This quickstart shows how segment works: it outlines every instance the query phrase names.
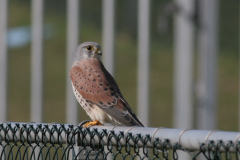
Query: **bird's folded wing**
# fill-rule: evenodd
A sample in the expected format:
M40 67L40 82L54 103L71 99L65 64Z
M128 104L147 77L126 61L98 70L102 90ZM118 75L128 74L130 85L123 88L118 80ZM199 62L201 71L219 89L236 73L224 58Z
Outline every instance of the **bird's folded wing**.
M89 59L83 60L79 62L71 69L70 73L70 77L73 85L78 91L85 99L94 103L98 106L113 118L122 124L129 126L137 125L139 126L143 126L136 116L132 111L123 97L115 81L108 71L104 67L101 62L97 59L93 58L94 59Z

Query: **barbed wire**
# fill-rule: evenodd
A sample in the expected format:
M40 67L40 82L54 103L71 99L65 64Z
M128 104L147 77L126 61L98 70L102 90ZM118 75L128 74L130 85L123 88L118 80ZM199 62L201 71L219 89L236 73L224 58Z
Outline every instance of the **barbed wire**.
M184 140L179 140L187 130L183 130L181 131L177 141L167 138L163 138L155 134L157 130L159 134L163 129L136 128L139 130L154 130L154 133L145 134L142 132L137 133L131 132L134 129L128 129L124 131L109 130L109 128L104 129L104 126L98 127L85 128L81 126L74 125L60 124L14 123L0 123L0 160L15 159L21 160L26 159L45 159L52 160L59 159L63 160L72 159L108 159L108 157L112 157L114 159L165 159L163 160L172 159L176 160L180 158L178 152L180 150L188 153L189 157L195 160L199 155L203 155L207 159L213 160L226 158L226 160L235 159L239 159L240 155L240 141L238 141L239 135L238 133L236 137L234 132L229 132L229 134L234 135L235 141L231 140L226 142L220 139L217 141L210 139L210 135L208 133L204 143L199 143L199 148L191 150L182 146ZM124 129L122 126L120 129Z

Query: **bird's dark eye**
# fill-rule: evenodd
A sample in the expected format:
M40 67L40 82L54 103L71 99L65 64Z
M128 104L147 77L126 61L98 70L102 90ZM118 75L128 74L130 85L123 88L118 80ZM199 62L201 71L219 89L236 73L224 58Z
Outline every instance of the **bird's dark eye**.
M88 49L86 50L92 51L93 50L93 46L88 45L86 48Z

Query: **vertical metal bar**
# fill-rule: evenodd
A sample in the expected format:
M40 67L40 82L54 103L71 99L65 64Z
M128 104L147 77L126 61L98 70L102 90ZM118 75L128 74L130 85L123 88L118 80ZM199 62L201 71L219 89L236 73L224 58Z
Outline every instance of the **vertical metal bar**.
M150 1L148 0L139 0L138 3L138 83L137 87L138 89L137 98L138 102L137 105L138 107L137 114L140 120L147 126L149 122L148 113L149 115L149 63L149 43L150 37L149 35L150 21L149 17L150 13Z
M0 0L0 122L3 122L7 120L7 65L8 61L7 50L7 20L8 14L7 16L8 8L8 1L6 0Z
M103 47L102 52L103 50L103 62L107 70L113 75L114 75L114 7L115 1L111 0L103 0L102 9L103 16L102 14L103 19L102 20L103 28L102 33L103 31L103 40L102 38Z
M193 91L193 62L194 30L194 26L193 22L191 18L194 12L194 1L190 0L174 0L179 10L175 15L174 24L174 83L174 103L173 124L174 128L180 128L184 129L193 127L193 99L192 95ZM178 151L179 159L189 159L189 155L182 151Z
M66 65L67 64L66 68L67 68L66 80L67 84L66 85L67 89L66 96L67 99L66 100L67 105L66 110L66 122L69 124L76 124L78 120L77 115L78 115L77 102L75 97L73 93L71 81L69 76L69 72L71 68L72 64L72 54L77 47L79 42L78 38L79 36L79 1L77 0L68 0L67 3L67 61Z
M42 109L43 101L42 103L43 97L43 90L42 92L43 84L43 14L43 0L33 0L31 1L32 7L31 5L32 13L31 19L32 23L32 43L31 50L32 54L31 61L31 121L36 122L42 122Z
M8 62L7 47L7 29L8 23L7 18L8 20L8 0L0 0L0 122L3 122L7 120L7 78L7 72L8 68L7 66ZM2 142L2 146L0 146L0 152L1 154L3 150L3 146L7 144L4 142ZM7 154L9 150L6 148L5 150L6 154Z
M114 75L114 19L115 15L114 11L115 1L113 0L103 0L102 3L102 33L103 37L102 40L103 62L106 68L113 77ZM113 157L110 153L107 158L109 160L113 159ZM107 147L106 145L104 150L107 151Z
M43 114L42 116L43 108L43 40L44 32L43 28L44 4L43 0L32 0L31 3L31 17L32 29L31 33L32 39L31 54L31 113L30 118L31 122L38 122L38 123L42 122ZM41 150L37 147L34 151L36 156L37 155L38 155L40 151ZM33 151L28 151L31 152Z
M199 1L199 13L200 23L198 35L199 65L199 80L197 94L198 98L197 119L197 127L200 129L216 129L216 103L217 75L217 52L218 54L217 37L218 28L217 25L218 19L217 12L218 4L218 0L203 0Z
M194 35L193 37L194 31L194 26L193 21L189 18L193 15L194 7L194 1L190 0L175 0L177 6L180 8L178 13L176 15L174 20L175 24L174 33L174 87L174 111L173 122L175 128L193 128L193 110L192 95L193 87L192 89L193 81L193 57Z

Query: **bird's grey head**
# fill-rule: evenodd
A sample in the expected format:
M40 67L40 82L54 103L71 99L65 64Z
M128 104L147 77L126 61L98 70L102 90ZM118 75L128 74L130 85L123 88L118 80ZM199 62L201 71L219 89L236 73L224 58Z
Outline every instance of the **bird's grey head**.
M98 58L99 60L102 54L101 50L101 46L98 43L94 42L85 42L81 44L80 44L74 52L73 55L73 61L79 61L85 59L94 58Z

